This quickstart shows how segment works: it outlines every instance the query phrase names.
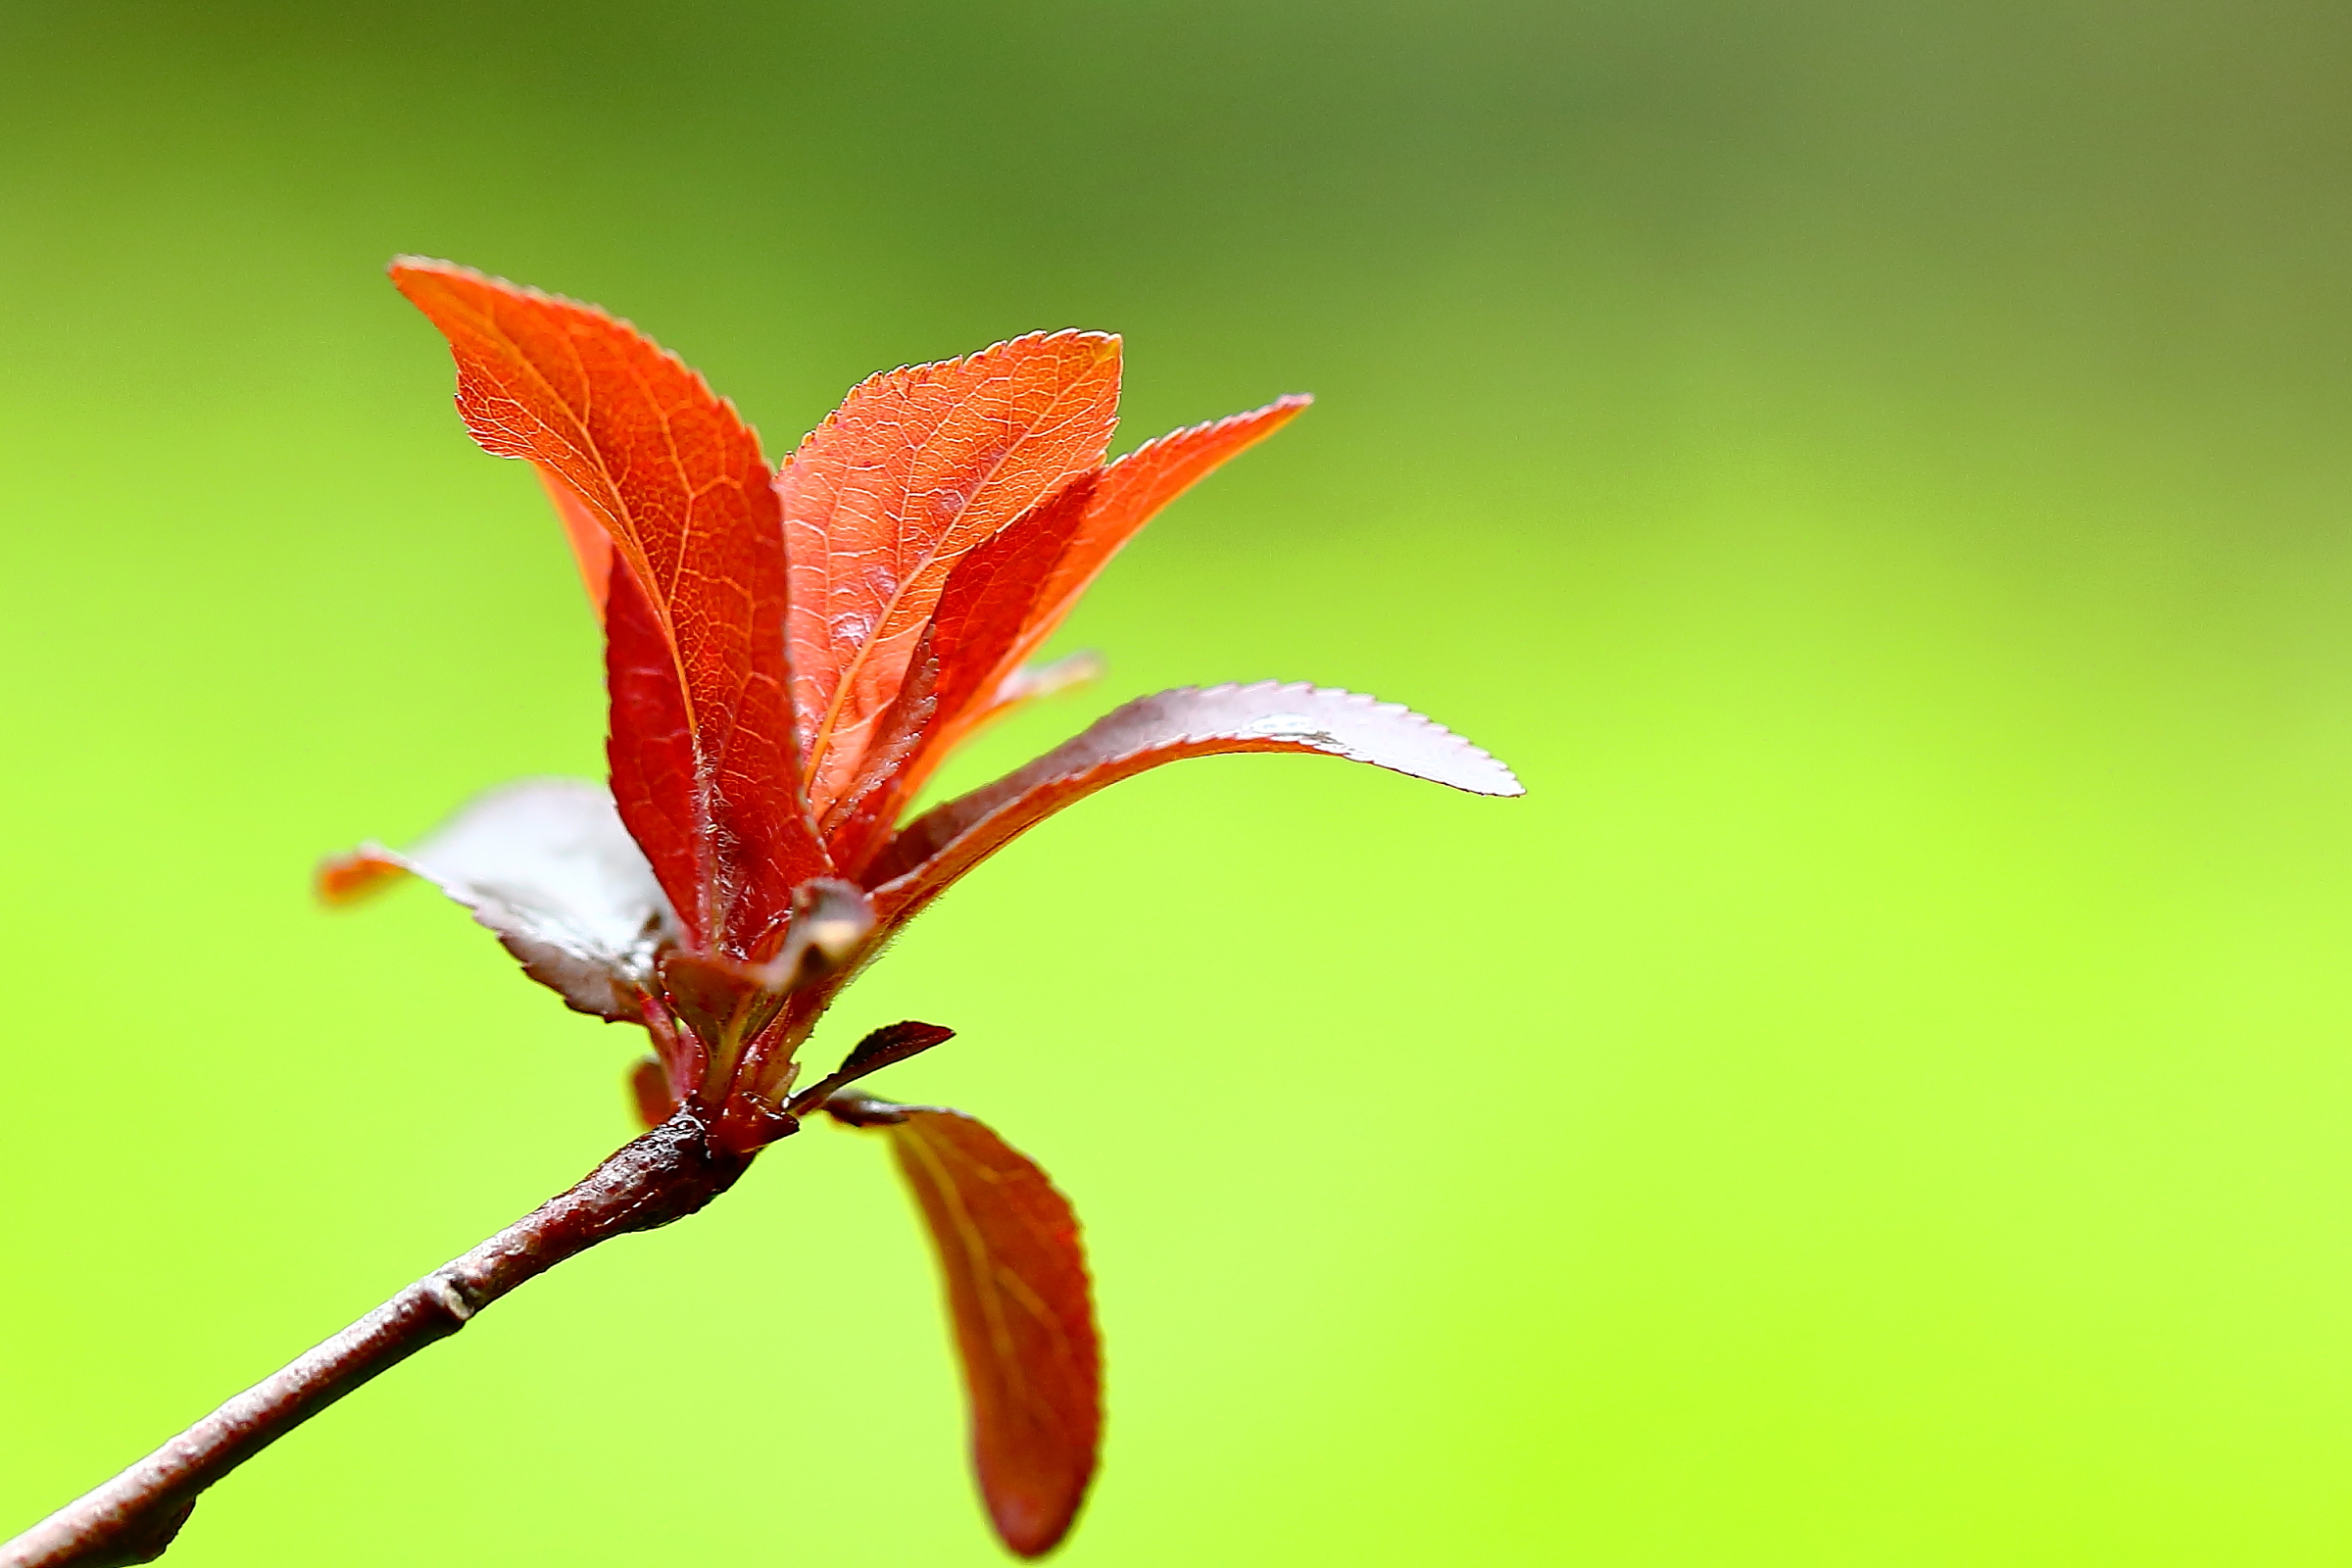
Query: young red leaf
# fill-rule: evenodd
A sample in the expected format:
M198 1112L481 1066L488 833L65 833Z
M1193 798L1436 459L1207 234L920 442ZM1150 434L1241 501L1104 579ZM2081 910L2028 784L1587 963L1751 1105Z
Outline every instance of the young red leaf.
M959 360L891 371L866 380L805 441L776 476L791 568L790 640L793 689L811 811L818 820L856 781L872 727L891 706L955 561L1067 479L1100 464L1116 415L1119 340L1102 334L1064 331L1021 337Z
M952 718L990 694L1002 667L1018 662L1020 648L1048 606L1057 567L1091 524L1102 475L1083 475L1032 509L961 560L947 581L933 623L940 665L937 699L941 718Z
M896 698L876 723L855 783L833 803L820 826L830 856L844 875L855 877L890 834L938 710L936 683L941 668L934 649L936 623L920 639Z
M516 287L448 264L410 258L394 263L393 279L448 338L459 368L458 405L477 442L493 454L531 461L561 493L559 508L577 548L590 521L601 527L648 611L650 647L667 656L667 676L644 648L629 665L643 677L675 683L676 701L656 704L666 720L683 717L693 766L654 770L639 782L662 800L625 786L617 793L624 818L660 873L692 942L752 958L776 937L795 884L830 869L801 808L782 639L786 589L776 498L754 433L691 369L629 327L593 308ZM636 752L642 704L614 705L613 753ZM582 564L595 591L593 540Z
M858 783L837 802L823 828L836 864L853 875L863 866L907 802L957 744L1001 711L1064 683L1071 670L1021 679L1023 662L1052 635L1108 562L1158 511L1225 461L1272 433L1312 402L1294 394L1257 410L1163 435L1093 474L1075 478L969 551L950 571L929 626L925 651L933 662L919 713L908 705L884 716ZM1074 672L1089 675L1095 664L1087 660Z
M610 714L606 751L612 792L621 818L642 846L662 882L676 900L677 890L705 888L716 858L699 808L698 754L686 694L678 679L674 650L663 631L658 613L632 573L624 570L608 576L609 597L603 607L606 634L606 675ZM700 950L707 928L690 919L684 923L689 943Z
M854 875L895 825L901 808L931 771L924 761L941 751L933 732L971 706L1037 612L1054 568L1085 522L1097 480L1091 473L1071 481L965 554L951 570L899 699L874 728L874 737L857 785L840 799L824 825L829 850L839 867Z
M557 990L573 1008L612 1020L639 1018L636 997L653 977L656 952L677 936L674 916L659 883L605 790L583 781L537 778L491 791L462 808L444 826L403 854L371 844L320 865L318 891L330 902L349 902L399 872L412 872L432 882L493 931L532 977Z
M1404 707L1330 688L1263 681L1252 685L1180 689L1143 698L1111 712L1073 739L1008 775L932 809L901 831L865 874L886 927L895 927L957 878L1037 822L1100 789L1151 767L1190 757L1248 752L1318 753L1369 763L1481 795L1515 796L1525 792L1510 770L1483 750Z
M1311 404L1310 397L1291 394L1259 409L1159 436L1104 467L1087 496L1083 514L1071 520L1068 540L1033 588L1031 610L1015 635L1006 639L986 667L973 669L953 703L943 697L931 757L942 757L1000 704L1022 700L1023 694L1007 685L1057 628L1113 557L1158 512L1223 463L1272 434Z
M884 1130L925 1220L940 1264L970 1404L971 1449L980 1490L1000 1538L1015 1554L1032 1559L1049 1551L1068 1533L1094 1473L1101 1434L1101 1350L1078 1224L1071 1206L1039 1167L975 1119L954 1110L844 1097L829 1103L844 1120Z

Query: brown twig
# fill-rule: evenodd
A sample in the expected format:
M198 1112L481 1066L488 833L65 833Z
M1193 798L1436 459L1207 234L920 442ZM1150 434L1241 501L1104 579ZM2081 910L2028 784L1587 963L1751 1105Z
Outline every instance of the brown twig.
M735 1182L752 1158L715 1148L697 1112L686 1109L615 1152L583 1181L462 1256L412 1285L368 1315L232 1399L116 1477L0 1546L0 1568L103 1568L152 1561L168 1547L204 1491L266 1446L346 1395L426 1346L454 1334L490 1302L557 1264L613 1236L660 1227L701 1209Z

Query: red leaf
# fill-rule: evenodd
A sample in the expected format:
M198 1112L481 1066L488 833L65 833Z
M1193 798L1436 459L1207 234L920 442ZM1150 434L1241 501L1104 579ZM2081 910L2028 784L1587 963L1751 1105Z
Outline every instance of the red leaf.
M891 705L955 562L1070 476L1099 465L1114 422L1120 367L1116 337L1066 331L1021 337L959 360L891 371L866 380L806 440L776 477L791 566L789 627L795 708L807 768L808 807L818 820L854 783L873 726Z
M711 876L713 852L697 816L696 751L685 696L678 681L673 651L645 593L631 573L622 571L608 580L612 592L605 608L607 687L611 715L606 749L611 787L617 808L676 905L680 889L700 890ZM676 906L695 913L682 920L689 945L702 949L708 936L707 911L695 903Z
M834 863L846 875L855 877L890 834L910 785L909 774L920 761L920 752L938 710L934 687L940 664L932 649L936 626L925 630L893 704L877 721L855 784L834 802L820 827Z
M947 583L933 622L940 666L936 698L943 718L960 714L975 702L993 694L994 677L1007 664L1018 665L1022 645L1036 646L1028 634L1048 605L1057 568L1093 522L1102 476L1084 475L1029 511L957 563Z
M823 824L829 850L844 872L857 875L909 802L953 749L998 714L1058 684L1055 676L1024 683L1022 665L1055 630L1111 558L1162 508L1226 460L1267 436L1308 406L1312 399L1294 394L1263 408L1162 436L1091 475L1075 478L972 549L951 569L933 614L928 651L937 665L921 713L892 711L876 725L868 761Z
M639 1017L638 995L653 979L656 952L676 935L674 917L654 873L603 788L582 781L535 778L491 791L466 804L442 827L403 854L371 844L321 864L318 874L319 893L332 903L350 902L405 871L430 880L494 933L532 977L557 990L574 1009L616 1020Z
M1033 592L1033 607L1017 636L1008 639L988 667L974 670L955 703L943 698L931 756L941 758L1003 702L1020 699L1004 686L1060 625L1086 591L1124 544L1168 504L1229 459L1272 434L1311 404L1311 397L1290 394L1260 409L1162 435L1103 468L1065 545Z
M1068 1533L1095 1470L1101 1434L1101 1351L1078 1224L1071 1206L1039 1167L975 1119L954 1110L860 1100L843 1118L883 1128L919 1205L940 1262L970 1406L971 1449L980 1489L1000 1538L1015 1554L1033 1558L1050 1551Z
M664 720L684 717L693 767L659 767L619 794L626 823L641 838L694 943L752 957L776 937L795 884L830 868L801 808L782 643L786 585L776 499L754 434L694 371L626 325L592 308L511 285L445 263L404 258L391 269L395 281L448 338L459 368L458 405L477 442L496 455L532 461L551 485L570 494L558 505L577 548L587 521L599 524L645 601L650 638L627 662L643 678L674 683L678 698L652 705ZM614 753L637 752L643 703L615 703ZM596 569L591 547L582 564L593 593ZM665 653L671 669L662 677L655 651Z
M1110 713L1070 741L1014 772L926 812L898 835L866 873L885 928L898 925L954 881L1035 823L1103 787L1151 767L1190 757L1248 752L1318 753L1358 760L1483 795L1515 796L1525 792L1510 770L1489 754L1402 706L1330 688L1266 682L1251 685L1178 689L1140 699Z
M1035 615L1054 568L1085 522L1097 476L1083 474L963 555L952 569L899 699L877 724L857 785L842 797L823 826L835 863L853 876L896 824L902 807L920 786L946 749L933 734L971 705Z

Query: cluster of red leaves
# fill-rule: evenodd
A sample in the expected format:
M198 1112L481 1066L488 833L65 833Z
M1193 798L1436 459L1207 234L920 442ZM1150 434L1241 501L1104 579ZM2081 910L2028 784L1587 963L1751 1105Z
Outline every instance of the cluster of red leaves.
M321 890L342 900L407 870L441 885L576 1009L646 1027L656 1050L633 1081L647 1122L691 1114L724 1147L748 1154L816 1109L889 1134L940 1254L971 1402L975 1462L997 1531L1016 1553L1042 1554L1065 1535L1092 1474L1100 1426L1100 1358L1075 1217L1039 1169L969 1116L847 1094L849 1083L949 1036L912 1022L870 1035L836 1073L795 1095L799 1050L831 998L904 924L960 876L1045 816L1122 777L1184 757L1253 751L1319 753L1362 760L1486 795L1520 793L1507 768L1416 713L1341 691L1273 683L1164 692L1128 705L1022 769L903 823L908 806L948 753L996 716L1072 680L1077 666L1030 662L1111 557L1160 507L1306 406L1299 397L1164 436L1107 463L1121 375L1117 338L1076 331L1031 334L965 358L873 375L773 470L736 411L679 360L604 312L438 262L402 259L392 278L450 342L464 421L485 450L535 465L566 531L607 637L610 787L538 779L489 793L405 854L370 845L322 866Z

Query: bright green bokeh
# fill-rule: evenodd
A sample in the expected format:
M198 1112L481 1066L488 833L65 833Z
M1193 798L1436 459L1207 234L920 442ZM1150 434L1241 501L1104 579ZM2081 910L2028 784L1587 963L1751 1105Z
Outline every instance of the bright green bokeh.
M969 1106L1048 1164L1088 1220L1112 1362L1107 1468L1065 1560L1077 1564L2302 1564L2352 1551L2352 22L2327 4L1195 4L0 7L0 705L8 1133L0 1152L0 1531L22 1525L574 1177L622 1137L626 1035L566 1013L423 889L331 917L304 890L317 853L419 832L471 790L532 771L597 771L602 718L593 630L530 476L465 441L439 342L377 275L393 251L436 253L612 306L699 364L783 448L864 372L1062 323L1129 334L1127 442L1300 388L1321 406L1168 514L1105 580L1068 639L1109 652L1109 682L989 740L966 782L1159 685L1274 675L1347 684L1417 705L1514 762L1533 793L1497 804L1325 762L1252 758L1165 770L1086 805L975 876L851 995L819 1051L903 1015L963 1031L883 1088ZM927 1260L880 1149L812 1129L701 1219L575 1262L277 1447L202 1504L175 1564L989 1564Z

